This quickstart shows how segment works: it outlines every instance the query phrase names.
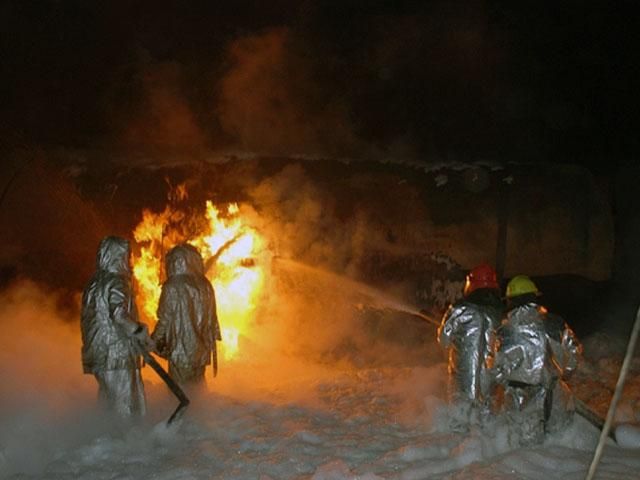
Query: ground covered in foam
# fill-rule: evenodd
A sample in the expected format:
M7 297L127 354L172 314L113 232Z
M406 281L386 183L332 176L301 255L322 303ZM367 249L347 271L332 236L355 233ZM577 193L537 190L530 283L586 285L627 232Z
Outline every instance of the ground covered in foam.
M161 418L170 412L175 403L160 384L148 382L149 414L141 425L123 426L110 422L87 406L72 411L41 402L13 407L13 412L3 411L0 466L5 478L105 479L120 478L179 480L188 478L255 479L307 479L322 480L394 478L403 479L443 478L468 479L582 479L586 473L599 432L579 418L567 429L536 448L511 448L507 442L506 427L497 419L493 434L473 431L465 435L448 432L445 409L438 393L443 376L443 364L431 367L395 368L332 371L319 369L265 386L255 381L252 392L247 384L234 396L208 389L198 394L192 392L193 404L179 423L167 428ZM600 465L598 478L611 479L640 478L640 449L624 448L609 444ZM226 372L227 380L220 382L221 390L226 390L241 371L231 368Z

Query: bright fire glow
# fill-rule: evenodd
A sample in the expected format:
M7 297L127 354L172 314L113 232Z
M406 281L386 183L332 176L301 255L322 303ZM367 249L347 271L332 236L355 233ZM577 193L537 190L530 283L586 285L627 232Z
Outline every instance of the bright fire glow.
M222 350L225 358L229 359L239 355L239 341L242 336L250 336L250 329L264 284L264 272L258 261L265 246L265 241L257 231L249 226L243 218L241 209L234 203L220 209L207 200L204 217L168 206L160 214L145 210L141 221L134 231L134 237L141 250L133 256L133 273L138 285L138 305L145 320L152 327L156 321L156 313L161 290L161 284L164 279L164 256L172 247L181 242L187 242L198 248L205 262L206 274L215 289L217 304L217 311L222 333Z

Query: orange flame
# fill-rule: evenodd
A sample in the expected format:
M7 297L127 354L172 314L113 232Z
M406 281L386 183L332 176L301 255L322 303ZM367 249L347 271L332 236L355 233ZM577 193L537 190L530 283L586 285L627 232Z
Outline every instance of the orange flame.
M222 333L222 350L225 358L230 359L238 355L240 337L250 337L250 329L264 284L264 271L257 259L261 257L265 248L265 241L258 232L247 224L238 205L234 203L221 210L207 200L204 217L168 206L160 214L145 210L141 221L134 231L134 237L141 250L132 257L133 273L138 285L138 301L144 319L151 325L155 324L157 307L161 291L163 254L180 242L187 242L199 249L207 268L206 274L216 291L217 311ZM187 232L187 226L193 231Z

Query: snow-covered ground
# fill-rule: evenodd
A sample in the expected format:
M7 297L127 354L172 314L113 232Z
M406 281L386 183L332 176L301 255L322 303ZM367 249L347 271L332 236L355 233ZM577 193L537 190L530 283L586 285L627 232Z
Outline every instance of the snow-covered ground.
M0 477L20 479L247 479L311 479L316 480L371 479L583 479L599 434L594 428L578 417L571 426L536 448L510 448L505 427L497 417L493 433L473 431L465 435L448 432L443 396L446 368L440 361L420 366L352 367L346 365L308 363L302 358L284 354L255 355L249 360L222 363L217 379L208 378L206 391L191 393L193 402L180 422L167 428L163 423L177 403L148 367L144 371L149 413L140 425L121 425L94 410L96 386L92 377L80 373L78 324L51 320L58 314L51 298L32 285L0 297L3 346L0 350ZM640 479L640 449L607 445L597 479ZM623 403L629 418L637 415L638 374L636 370ZM614 358L589 366L615 372L618 364ZM628 442L637 446L640 440L631 438Z

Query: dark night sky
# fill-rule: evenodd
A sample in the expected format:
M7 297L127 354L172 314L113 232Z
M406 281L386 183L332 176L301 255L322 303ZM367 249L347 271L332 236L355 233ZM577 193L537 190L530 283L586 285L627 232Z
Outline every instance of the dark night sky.
M633 61L638 43L638 18L633 1L420 1L232 1L161 1L7 0L0 2L2 86L0 134L5 145L26 144L143 149L238 149L279 154L306 153L329 155L365 156L372 151L423 158L442 158L564 161L596 165L631 161L639 152L637 104L638 63Z

